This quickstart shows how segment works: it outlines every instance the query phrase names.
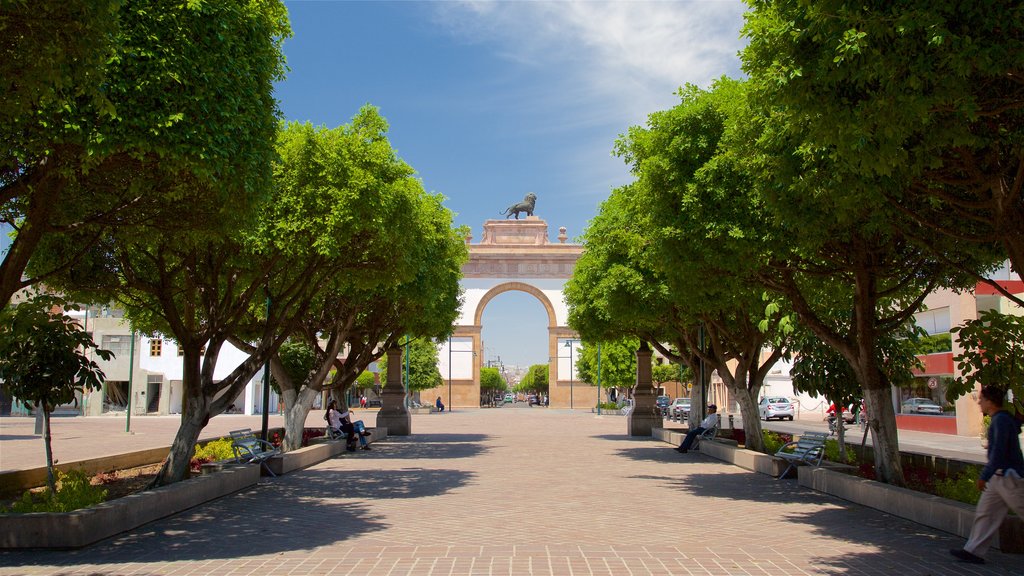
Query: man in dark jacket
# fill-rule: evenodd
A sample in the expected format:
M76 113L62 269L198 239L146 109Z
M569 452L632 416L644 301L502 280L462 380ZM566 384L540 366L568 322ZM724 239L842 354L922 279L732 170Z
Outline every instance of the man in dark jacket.
M984 564L984 557L1009 509L1013 509L1019 516L1024 516L1024 463L1019 438L1022 424L1003 408L1005 391L993 386L985 386L980 393L979 404L983 413L992 418L988 432L988 463L982 471L977 484L982 493L978 503L970 537L963 549L954 549L949 552L964 562Z

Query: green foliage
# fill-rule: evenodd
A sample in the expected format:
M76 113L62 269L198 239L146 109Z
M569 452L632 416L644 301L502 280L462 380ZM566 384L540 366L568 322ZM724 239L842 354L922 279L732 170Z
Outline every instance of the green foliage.
M99 348L79 323L64 314L60 310L78 310L78 306L70 305L57 296L38 295L14 307L0 310L0 377L11 394L33 405L48 409L75 400L75 392L82 389L99 389L105 376L98 365L85 354L92 349L98 357L105 360L113 358L113 353Z
M845 460L841 455L840 447L838 441L834 439L827 439L825 445L825 452L824 459L833 462L839 463L852 464L856 462L856 457L852 450L845 450Z
M0 510L1 513L68 512L101 503L106 499L107 491L100 486L94 486L90 484L90 478L84 471L75 469L65 473L59 472L55 494L48 489L38 496L34 496L32 492L26 491L20 500L14 503L10 510Z
M221 438L196 447L193 458L203 460L210 462L226 460L235 458L232 449L232 440L229 438Z
M782 437L779 433L768 430L763 430L762 433L764 445L764 452L767 454L775 454L782 446L786 444L787 440Z
M368 389L373 387L375 383L375 378L373 373L369 371L364 371L359 374L356 380L358 387L362 389Z
M428 339L420 339L414 338L409 341L408 350L409 361L408 366L409 379L408 386L410 391L419 391L438 387L445 383L438 367L438 347L434 342ZM402 352L401 356L403 380L405 376L407 350L404 339L400 348ZM380 363L382 372L387 373L387 361L385 357Z
M980 477L980 472L978 468L973 466L967 468L964 472L954 477L938 479L935 484L935 490L937 495L941 497L973 505L977 503L980 498L981 493L977 487L977 482Z
M280 44L290 31L285 7L278 1L162 2L154 0L112 1L74 0L56 3L4 2L0 6L0 56L2 76L15 90L7 90L0 106L0 138L5 144L0 159L0 221L18 225L18 238L0 265L0 305L5 305L27 270L31 281L71 263L82 273L93 258L83 258L83 251L105 244L107 233L129 235L136 241L168 232L232 227L247 216L247 207L268 188L278 112L272 85L283 78L284 62Z
M961 375L947 389L947 398L950 402L978 387L990 385L1013 392L1014 401L1004 406L1012 413L1024 413L1024 317L1002 314L995 310L984 311L976 320L967 321L963 326L955 327L950 331L957 335L963 351L953 358Z
M614 411L620 409L620 405L615 402L599 402L598 406L603 410L609 410Z
M548 376L549 368L548 364L536 364L530 366L526 373L514 389L517 392L531 392L544 393L549 391L549 380Z
M952 340L950 332L930 335L923 335L919 337L915 352L923 355L937 353L948 352L952 351Z
M480 386L482 391L503 391L507 389L507 384L502 377L498 368L490 367L484 367L480 369Z
M636 383L636 353L639 346L639 339L627 337L604 342L600 346L601 380L601 388L608 388L631 389ZM574 372L577 380L593 385L597 385L598 345L585 341L574 359L576 364Z
M686 384L692 381L693 377L692 371L687 367L669 363L663 364L655 364L652 368L652 379L656 386L669 382L680 382Z

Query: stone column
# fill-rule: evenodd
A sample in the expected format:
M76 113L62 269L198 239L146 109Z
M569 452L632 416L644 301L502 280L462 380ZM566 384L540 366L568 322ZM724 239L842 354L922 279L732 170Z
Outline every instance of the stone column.
M661 412L656 405L652 377L652 353L646 341L641 341L641 345L636 353L637 367L636 385L634 391L634 407L627 417L627 433L631 436L652 436L652 429L663 425Z
M386 427L389 435L403 436L411 434L411 416L406 406L406 396L402 383L402 372L403 368L401 348L393 347L387 351L387 370L385 386L381 392L382 406L377 416L376 422L378 426Z

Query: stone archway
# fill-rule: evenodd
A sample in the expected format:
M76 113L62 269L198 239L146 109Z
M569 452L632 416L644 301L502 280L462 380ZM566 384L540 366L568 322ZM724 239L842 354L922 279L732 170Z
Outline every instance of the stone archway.
M467 237L469 259L463 267L463 286L465 298L461 315L450 341L441 343L439 354L439 367L445 380L442 386L424 392L421 397L451 399L449 405L456 407L478 407L480 400L480 370L485 362L482 339L482 320L484 308L496 297L505 292L517 291L529 294L541 303L547 316L548 332L549 395L551 407L589 406L596 400L596 389L591 391L589 386L574 385L568 359L560 351L559 344L568 339L578 340L577 334L566 325L568 313L562 293L565 282L571 277L576 262L582 253L582 245L568 243L564 227L560 229L557 244L549 242L547 223L535 215L521 220L489 220L485 222L481 242L474 245Z

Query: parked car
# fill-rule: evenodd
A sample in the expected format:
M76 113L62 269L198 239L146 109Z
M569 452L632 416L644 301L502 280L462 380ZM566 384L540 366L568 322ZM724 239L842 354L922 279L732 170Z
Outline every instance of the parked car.
M663 395L656 396L656 405L658 409L659 409L663 416L667 415L668 406L669 406L671 402L671 397Z
M759 404L759 410L760 418L767 421L773 418L794 420L794 407L788 398L782 397L763 397Z
M514 403L515 399L514 395L510 393L506 393L504 397L503 402L506 403Z
M902 413L931 414L942 414L942 407L931 399L925 398L911 398L901 403Z
M538 396L534 394L530 394L527 398L528 405L531 406L535 405L539 405L540 402Z
M669 407L669 413L673 418L684 419L688 419L691 406L691 398L676 398Z

